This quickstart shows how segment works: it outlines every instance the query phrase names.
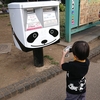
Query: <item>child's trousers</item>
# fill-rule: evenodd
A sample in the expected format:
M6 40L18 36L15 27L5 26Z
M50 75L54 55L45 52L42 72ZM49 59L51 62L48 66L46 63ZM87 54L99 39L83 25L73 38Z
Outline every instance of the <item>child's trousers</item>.
M87 93L79 94L71 94L67 92L67 96L65 100L85 100L85 94Z

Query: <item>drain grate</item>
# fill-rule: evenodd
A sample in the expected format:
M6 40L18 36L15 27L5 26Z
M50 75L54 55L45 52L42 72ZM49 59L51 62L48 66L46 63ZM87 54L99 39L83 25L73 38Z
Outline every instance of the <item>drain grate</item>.
M1 43L0 46L0 54L3 53L7 53L11 51L11 43Z

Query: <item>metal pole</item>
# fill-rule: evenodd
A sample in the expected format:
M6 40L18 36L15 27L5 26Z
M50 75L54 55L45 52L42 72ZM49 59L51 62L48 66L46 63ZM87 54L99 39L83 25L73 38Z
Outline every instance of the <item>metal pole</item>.
M42 67L44 65L43 54L43 48L35 48L37 49L33 49L33 54L34 62L34 66L38 67Z

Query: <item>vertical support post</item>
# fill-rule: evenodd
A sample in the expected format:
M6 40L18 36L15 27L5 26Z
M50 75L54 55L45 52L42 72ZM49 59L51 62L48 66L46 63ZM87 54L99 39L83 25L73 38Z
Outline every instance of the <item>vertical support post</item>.
M33 54L34 62L34 66L38 67L42 67L44 65L43 54L43 48L35 48L37 49L33 49Z
M66 0L65 2L66 6L65 13L65 40L69 42L71 41L71 6L72 0Z
M66 0L66 11L65 13L66 17L65 15L66 22L65 29L66 33L65 31L66 35L65 34L66 38L66 39L69 43L71 40L71 35L76 32L72 32L72 31L75 27L76 29L77 30L76 26L77 28L79 25L79 8L80 10L79 5L79 0Z

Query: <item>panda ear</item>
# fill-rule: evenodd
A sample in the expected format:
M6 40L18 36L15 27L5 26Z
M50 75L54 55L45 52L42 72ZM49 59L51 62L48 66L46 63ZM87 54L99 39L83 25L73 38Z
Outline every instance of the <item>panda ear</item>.
M35 33L30 34L27 39L28 42L30 43L34 42L37 37L38 37L38 33L37 32L33 32Z
M49 31L50 35L54 36L55 38L58 34L58 31L55 29L50 29Z

